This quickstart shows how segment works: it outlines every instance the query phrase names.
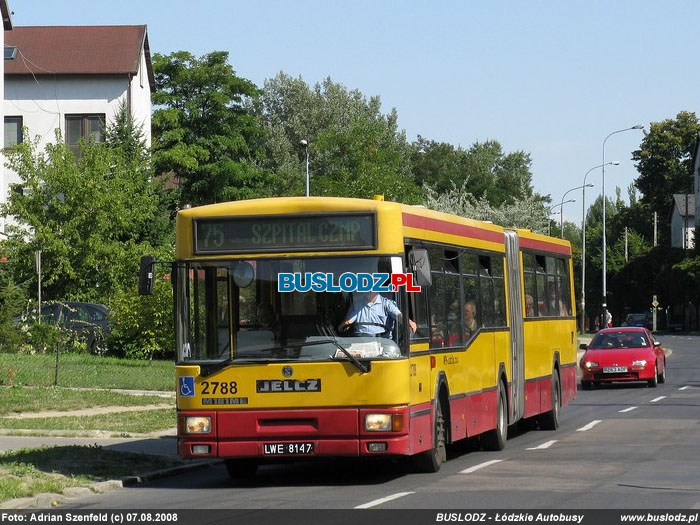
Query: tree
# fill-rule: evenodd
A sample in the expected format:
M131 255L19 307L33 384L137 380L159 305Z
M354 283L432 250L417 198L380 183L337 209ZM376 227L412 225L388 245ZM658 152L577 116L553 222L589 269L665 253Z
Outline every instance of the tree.
M198 59L186 51L178 51L166 56L158 54L153 55L153 67L156 86L153 102L157 108L152 117L153 142L152 149L156 173L166 173L176 177L180 193L177 200L182 204L196 205L261 196L266 194L266 174L255 165L261 152L258 147L262 132L244 103L260 94L252 82L237 76L228 61L228 52L217 51L206 54Z
M640 174L634 184L642 193L641 203L649 205L650 211L659 213L659 231L661 239L668 239L670 235L669 213L674 193L693 193L693 173L692 158L700 127L695 113L684 111L677 114L676 119L668 119L661 122L651 123L649 132L645 136L638 150L634 151L632 157Z
M494 140L475 143L467 150L447 144L428 140L420 136L413 145L414 149L411 159L416 182L421 185L428 185L439 193L448 191L454 186L461 187L466 183L466 190L477 199L485 198L491 205L498 207L505 203L511 204L520 199L533 196L530 154L521 151L505 154L500 143Z
M300 78L294 78L282 72L265 82L262 96L251 104L260 125L265 130L264 147L266 154L262 166L269 172L277 174L279 183L276 189L276 195L303 195L305 182L305 151L298 146L302 139L307 140L310 159L311 195L320 195L370 198L376 194L384 194L386 199L412 203L420 202L420 190L414 181L410 168L410 150L403 132L398 130L396 110L383 115L379 97L366 98L359 90L349 91L346 87L327 78L312 88Z
M478 198L469 192L466 180L461 188L454 187L447 191L439 193L427 186L425 204L428 208L477 220L488 221L506 227L530 229L540 233L547 233L548 209L543 198L538 195L525 197L510 203L504 203L499 206L492 206L485 197Z
M47 145L43 152L39 151L36 142L27 139L14 150L6 153L9 167L18 175L21 182L13 187L8 200L2 207L2 215L13 217L15 223L8 226L9 238L3 245L15 283L35 283L34 254L38 249L42 252L42 285L45 299L66 300L103 301L116 291L136 281L139 255L152 251L151 243L156 240L152 226L160 220L156 187L152 182L150 167L136 156L127 155L123 149L112 147L108 144L81 143L81 156L77 159L57 134L56 143ZM36 290L36 284L31 284L29 290Z

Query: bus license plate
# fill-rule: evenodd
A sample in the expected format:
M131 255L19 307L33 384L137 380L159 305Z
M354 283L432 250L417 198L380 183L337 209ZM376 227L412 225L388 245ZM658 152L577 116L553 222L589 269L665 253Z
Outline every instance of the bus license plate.
M298 442L290 442L286 443L265 443L263 451L265 455L309 455L314 453L314 447L313 443L305 442L306 443Z
M603 370L604 373L623 373L628 371L627 367L619 366L614 366L610 367L604 367Z

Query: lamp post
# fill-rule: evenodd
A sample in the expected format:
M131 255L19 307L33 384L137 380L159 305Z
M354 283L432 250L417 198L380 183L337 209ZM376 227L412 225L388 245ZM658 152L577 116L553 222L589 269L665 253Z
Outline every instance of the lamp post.
M582 267L581 290L581 333L583 334L585 330L585 268L586 260L585 256L586 250L586 239L585 235L586 227L585 191L585 188L593 185L586 185L586 177L594 170L605 167L602 165L597 165L587 171L584 176L582 190ZM607 165L619 165L619 161L612 161L607 163Z
M607 317L607 291L606 268L606 205L605 182L605 145L608 139L613 135L623 132L633 130L643 129L643 125L639 124L637 125L612 132L606 136L603 142L602 184L602 264L602 320L601 325L604 325Z
M585 187L592 187L595 185L591 184L587 184L589 185L580 186L567 190L562 197L562 204L560 204L560 238L563 238L563 207L564 199L568 193L569 193L578 189L584 188L584 193L585 191Z
M300 146L305 149L306 159L306 194L307 198L310 194L309 181L309 153L308 148L309 142L305 139L300 140Z
M562 206L567 203L571 203L575 202L575 199L570 199L566 201L561 200L563 201L562 202L551 207L550 207L549 211L549 215L551 215L554 209ZM548 235L550 235L550 225L551 219L549 219L548 222Z

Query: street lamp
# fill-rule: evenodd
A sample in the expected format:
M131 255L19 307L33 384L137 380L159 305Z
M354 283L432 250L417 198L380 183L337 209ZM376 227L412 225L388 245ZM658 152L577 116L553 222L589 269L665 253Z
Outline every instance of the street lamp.
M302 139L299 145L305 149L306 159L306 195L308 198L309 194L309 157L308 144L309 146L308 140Z
M584 193L585 191L585 187L592 187L595 185L591 184L587 184L589 185L580 186L567 190L562 197L562 204L560 204L560 236L563 240L563 207L564 199L568 193L569 193L578 189L584 188Z
M586 261L585 257L586 249L586 239L585 235L586 227L585 191L585 188L591 186L586 184L586 177L594 170L605 167L602 165L597 165L587 171L583 179L582 194L582 267L581 290L581 332L583 335L585 328L585 267ZM619 165L619 161L611 161L605 165Z
M640 124L612 132L606 136L603 142L602 184L602 263L602 316L603 314L601 325L605 324L607 316L607 291L606 268L606 206L605 183L605 145L607 141L612 135L631 130L636 130L643 129L643 125Z
M561 200L563 201L562 202L551 207L550 207L549 211L549 215L551 215L554 209L558 207L562 207L563 205L567 203L571 203L575 202L575 199L570 199L566 201ZM550 224L551 220L548 220L548 235L550 235Z

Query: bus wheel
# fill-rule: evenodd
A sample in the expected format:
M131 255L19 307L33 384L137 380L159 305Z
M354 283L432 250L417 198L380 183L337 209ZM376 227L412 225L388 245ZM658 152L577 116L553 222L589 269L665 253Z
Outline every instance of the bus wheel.
M552 380L552 392L551 396L552 404L552 409L540 417L540 427L544 430L556 430L559 425L561 405L559 374L555 371Z
M504 449L507 438L507 419L506 410L507 406L504 389L499 381L498 395L497 418L497 427L494 429L484 433L481 439L483 449L489 451L499 451Z
M253 459L227 459L225 462L225 466L228 474L231 479L245 479L254 477L258 468L258 462Z
M435 422L433 448L418 455L414 458L414 466L419 472L433 473L439 471L442 464L446 459L446 440L445 423L439 398L436 402L435 415Z

